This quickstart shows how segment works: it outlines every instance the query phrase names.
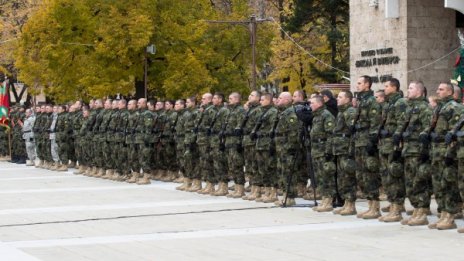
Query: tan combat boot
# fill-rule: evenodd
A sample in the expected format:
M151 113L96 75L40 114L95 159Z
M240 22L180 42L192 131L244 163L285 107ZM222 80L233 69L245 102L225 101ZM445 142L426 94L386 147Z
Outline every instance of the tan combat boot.
M212 188L213 184L207 181L205 187L202 189L197 191L197 193L202 194L208 194L210 193L205 191L208 191L206 190L211 191L211 186Z
M192 184L193 185L184 191L192 192L196 192L202 189L202 184L201 180L197 179L193 179Z
M78 175L83 173L85 170L85 166L81 165L79 165L78 169L72 173Z
M403 225L408 225L409 221L416 217L418 212L419 208L414 208L412 212L410 217L408 218L403 219L400 223Z
M111 179L113 175L114 171L113 169L107 169L105 173L106 174L101 177L104 179Z
M138 176L139 178L139 173L137 172L132 172L132 175L130 179L125 182L132 183L133 183L137 182Z
M355 203L356 202L347 200L345 202L345 206L339 214L343 216L356 215L357 213Z
M39 160L36 166L38 168L42 168L44 164L44 161L43 160Z
M269 190L269 195L263 199L262 203L273 203L279 200L277 194L277 188L275 187L270 187ZM287 201L288 203L288 198Z
M265 198L269 197L270 191L270 187L264 187L263 190L265 190L261 193L264 193L259 197L258 197L254 200L257 202L263 202Z
M76 168L76 162L72 161L70 161L68 165L67 164L68 168Z
M56 171L59 165L59 163L58 162L54 162L50 164L49 170Z
M446 230L453 229L457 228L455 221L454 214L442 211L442 216L444 212L445 216L444 219L440 222L437 223L437 229L440 230Z
M224 182L219 182L218 189L213 193L211 193L211 195L216 196L224 196L228 194L228 184Z
M57 171L68 171L68 166L64 164L59 164L58 169L57 167Z
M419 226L428 225L429 223L427 217L428 211L430 211L430 209L426 208L419 208L416 210L415 208L415 213L413 213L413 216L408 220L407 225L412 226Z
M104 168L99 168L97 174L96 173L95 177L103 177L105 175L106 171Z
M26 160L26 166L34 166L34 164L32 160Z
M175 172L173 173L176 173L176 178L177 177L174 181L176 183L182 183L184 182L184 178L185 178L183 174L179 171L177 173Z
M251 186L251 190L249 194L247 195L242 196L242 199L245 200L249 200L249 199L255 192L257 188L257 186L253 185Z
M439 217L438 221L435 223L429 224L428 227L430 229L437 229L437 227L438 223L442 222L445 218L445 216L444 212L440 212L442 213L438 213L438 217Z
M262 195L262 193L264 189L264 187L256 186L255 188L255 192L250 195L249 196L248 200L253 201L261 197Z
M371 207L368 211L368 212L364 214L362 218L365 219L376 219L380 217L381 216L380 209L380 202L376 200L372 200Z
M459 233L464 233L464 228L461 228L456 231Z
M319 212L329 212L333 210L332 199L333 198L327 197L322 199L322 204L316 208L316 211Z
M245 189L244 185L237 185L236 184L234 193L232 197L233 198L243 198L241 197L245 196Z
M294 198L287 198L286 205L286 207L290 207L296 205L296 202ZM277 199L274 203L277 207L278 206L282 207L285 199L285 195L284 195L282 200Z
M190 187L191 186L191 182L193 182L188 178L183 178L183 184L177 187L176 186L176 190L184 191Z
M149 174L148 173L144 173L143 172L143 176L136 181L136 184L140 185L144 185L151 184L151 182L149 178ZM138 174L141 175L142 175L142 174Z
M97 175L98 171L98 168L97 167L93 167L91 170L91 173L90 171L89 176L93 176Z
M389 213L385 216L381 216L377 219L382 222L397 222L402 220L401 209L401 205L393 203L391 205Z
M229 192L226 196L226 197L231 198L233 198L237 191L237 186L239 185L235 184L232 186L231 186L228 188Z
M364 215L368 213L371 208L372 202L374 201L368 200L368 210L365 211L357 214L357 218L363 218Z

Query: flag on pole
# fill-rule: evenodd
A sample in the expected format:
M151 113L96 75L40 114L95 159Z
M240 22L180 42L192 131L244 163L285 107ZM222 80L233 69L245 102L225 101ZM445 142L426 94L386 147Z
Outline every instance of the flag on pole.
M3 83L0 88L0 126L4 126L8 128L9 128L9 96L8 83L8 79L6 79Z

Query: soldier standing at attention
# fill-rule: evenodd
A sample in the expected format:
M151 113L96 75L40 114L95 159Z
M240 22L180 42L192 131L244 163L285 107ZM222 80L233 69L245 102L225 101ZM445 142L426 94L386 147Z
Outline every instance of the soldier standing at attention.
M413 213L411 217L403 220L400 224L413 226L426 225L428 224L427 216L430 211L430 205L432 190L432 186L429 155L429 145L425 145L419 142L419 134L429 126L432 116L432 111L424 96L425 88L423 83L419 81L414 81L409 84L407 94L408 99L406 112L404 116L402 137L403 141L403 149L402 154L404 158L404 167L406 195L414 208Z
M56 138L57 124L59 111L58 110L58 106L56 105L54 106L53 107L53 112L51 118L51 124L49 128L49 130L50 148L53 161L53 167L50 168L50 170L57 170L60 164L60 160L59 156L58 145Z
M128 129L127 126L129 119L130 113L127 109L127 102L124 98L118 101L118 107L120 114L119 119L115 125L116 127L114 140L116 144L116 148L119 148L116 161L117 161L114 173L112 180L123 181L129 179L130 167L128 163L127 165L128 160L129 150L128 144L126 141L126 137L130 137L130 133L127 133Z
M355 144L355 158L357 166L356 177L363 194L367 197L369 209L366 211L357 215L358 218L369 219L376 219L381 215L380 211L379 192L380 183L378 149L378 133L381 122L381 106L376 102L371 90L372 80L370 76L362 76L357 80L358 102L357 113L352 125L356 132L354 136Z
M335 124L335 118L332 113L327 110L324 105L323 96L317 95L311 99L311 103L310 105L314 116L310 133L311 145L311 151L315 176L318 177L319 190L322 197L322 204L312 209L319 212L327 212L333 210L332 202L333 198L336 194L335 185L335 170L334 162L330 140Z
M128 145L128 164L131 170L130 179L125 182L131 183L135 183L138 178L140 169L140 165L138 159L138 145L140 141L140 138L137 138L137 127L139 115L139 111L137 110L137 106L141 107L140 106L140 101L134 100L130 100L128 104L129 116L127 125L126 130L126 142Z
M277 205L283 205L284 202L286 206L296 205L295 200L297 196L296 186L298 179L296 164L296 161L299 159L302 152L302 145L300 142L300 134L301 126L296 114L295 109L292 105L292 95L288 92L282 92L278 98L278 107L280 112L278 116L278 122L275 128L274 138L276 147L277 165L277 174L279 179L279 183L285 194L284 199L280 202L277 197L277 187L272 187L268 197L262 200L265 202L276 202Z
M352 105L353 94L349 91L343 91L338 94L337 100L338 108L338 114L335 120L335 124L331 141L332 153L336 158L336 162L338 179L339 191L341 196L345 202L342 208L334 210L334 214L347 215L355 215L357 212L355 206L357 188L356 175L356 163L354 159L354 142L352 139L352 124L356 115L356 110Z
M26 149L29 161L26 164L26 166L34 166L34 164L36 157L36 149L35 145L33 128L35 120L35 114L32 109L27 109L25 113L26 117L26 119L22 128L22 132L23 134L22 138L24 139L26 145Z
M194 95L186 100L186 111L184 115L184 121L185 139L184 137L185 150L184 154L185 170L184 174L186 178L192 180L192 187L186 187L184 191L194 192L198 191L202 189L201 176L199 170L199 159L198 150L196 142L197 137L197 133L195 130L196 125L201 112L196 108L196 100Z
M153 113L147 109L147 103L146 99L142 98L138 102L139 113L136 130L136 143L138 144L139 162L142 173L138 173L138 178L136 182L139 186L140 185L150 184L150 177L152 169L151 160L153 156L153 152L154 148L152 143L149 142L151 136L151 132L154 127L154 120Z
M68 150L69 150L68 145L68 125L70 124L68 120L68 112L66 112L66 106L62 105L58 107L58 115L55 132L56 136L56 141L58 145L58 153L60 161L56 169L58 171L67 171L68 169L67 164L69 163Z
M175 131L176 156L177 161L178 171L182 179L182 184L175 189L184 191L191 187L192 181L190 177L187 177L185 170L185 162L184 157L186 149L185 142L184 144L185 136L187 131L184 127L186 118L190 112L185 108L185 100L180 99L175 102L175 110L178 114L176 124L174 127Z

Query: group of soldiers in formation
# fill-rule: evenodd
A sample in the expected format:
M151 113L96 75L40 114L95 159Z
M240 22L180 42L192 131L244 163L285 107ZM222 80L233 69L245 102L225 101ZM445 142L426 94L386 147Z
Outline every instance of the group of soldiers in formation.
M88 106L79 101L65 106L44 105L26 110L20 109L11 113L13 144L13 161L22 162L27 151L29 160L38 162L37 167L60 171L77 168L74 173L143 185L155 180L183 182L177 190L290 206L295 205L295 198L322 199L312 210L343 215L355 215L363 219L377 219L383 222L400 222L404 225L416 226L427 225L431 229L456 229L455 219L461 217L464 195L464 136L461 130L464 124L464 107L459 100L460 90L446 81L438 86L437 96L427 98L426 89L422 82L414 81L409 84L406 97L401 94L399 81L393 78L386 82L384 90L375 93L371 90L372 80L368 75L358 78L356 98L351 91L341 91L335 99L330 91L325 90L306 99L303 91L283 92L277 97L257 91L252 91L243 107L239 92L230 94L227 103L222 93L204 93L198 106L195 97L173 101L123 100L92 100ZM430 206L432 196L437 200L439 220L429 224ZM354 204L361 193L368 201L368 210L358 213ZM414 208L403 220L404 204L406 196ZM379 198L382 189L390 205L380 209ZM5 128L0 133L0 148L7 148ZM333 200L338 197L344 201L339 209ZM7 152L2 150L0 156L6 156ZM230 180L234 182L232 187L227 186ZM250 186L244 188L247 179Z

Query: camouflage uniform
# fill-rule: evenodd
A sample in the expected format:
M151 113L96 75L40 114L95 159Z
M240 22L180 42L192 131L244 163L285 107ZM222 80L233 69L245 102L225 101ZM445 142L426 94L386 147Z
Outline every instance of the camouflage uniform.
M377 149L378 137L378 133L381 121L381 107L375 100L372 91L367 91L358 93L358 104L356 117L351 125L355 126L356 132L354 136L355 144L355 158L357 166L356 175L357 181L364 195L370 200L378 201L379 197L380 178L379 173L378 153Z
M404 169L405 179L406 195L414 208L429 208L432 193L431 168L429 160L428 162L429 147L419 142L419 134L429 126L431 119L432 111L427 102L424 98L420 97L421 98L409 99L407 103L408 106L404 117L403 124L407 124L406 130L402 133L403 141L403 149L402 154L404 158Z
M152 170L152 165L151 160L153 156L153 152L154 148L151 138L152 132L154 125L154 116L152 112L146 109L144 110L140 110L138 116L136 128L135 141L138 147L138 154L139 164L144 173L150 173Z
M113 113L113 109L106 109L102 111L102 120L98 129L99 134L100 138L99 145L100 143L100 149L101 153L100 154L101 158L99 164L101 169L108 170L114 168L114 161L112 155L112 150L113 150L111 141L108 140L108 133L110 132L108 126L111 119Z
M103 121L103 119L104 115L107 110L106 109L98 108L97 110L96 108L95 120L92 131L93 137L92 150L93 148L93 166L97 167L99 169L103 168L104 162L104 158L102 142L106 140L106 136L102 133L100 131L100 127Z
M280 109L281 111L278 116L278 122L275 128L275 132L274 136L276 149L277 163L277 173L280 186L287 194L287 198L296 198L297 195L296 190L296 185L298 176L294 174L297 170L296 165L297 157L302 151L302 147L300 143L300 122L299 122L293 106L289 105Z
M118 129L120 122L121 114L121 110L117 109L113 109L108 121L106 129L106 147L104 150L104 155L106 164L106 168L113 171L118 169L118 153L120 153L119 144L121 141L121 134ZM114 152L117 151L117 153ZM114 173L109 173L112 174Z
M210 130L211 123L216 113L216 108L211 104L202 107L203 110L197 118L196 126L197 134L197 138L196 142L199 154L199 172L202 180L206 180L210 177L213 177L213 163L212 159L210 155L210 144L208 134Z
M82 142L80 138L80 130L83 124L84 119L83 116L82 111L77 111L73 113L72 122L72 139L70 140L74 141L74 148L76 160L78 162L80 166L84 166L83 161L84 161L83 154L82 150L83 150L82 146Z
M7 128L4 126L0 126L0 157L5 157L9 154L8 150L9 146L8 143L8 137Z
M70 165L71 167L75 167L75 164L77 160L76 154L75 143L75 139L73 133L73 129L75 117L79 113L75 111L73 112L68 112L67 116L68 126L67 133L68 153L68 157L71 162Z
M167 170L166 166L163 166L162 161L163 163L163 150L161 142L161 139L165 121L166 119L166 112L163 110L159 110L155 112L156 117L155 126L153 132L154 144L155 148L154 153L153 168L156 170Z
M68 164L69 159L68 154L69 149L68 146L69 145L68 138L68 130L70 122L68 120L68 114L67 112L63 112L59 114L57 119L55 133L56 137L56 141L58 145L58 150L59 158L62 164Z
M256 134L257 138L256 145L256 153L255 157L258 164L258 174L255 180L257 186L272 187L278 187L278 182L276 170L276 159L275 150L272 138L272 133L278 119L278 111L273 105L261 106L261 114L252 132Z
M36 150L34 137L33 128L35 120L35 114L31 114L24 122L24 124L22 130L22 137L25 142L26 146L27 153L29 160L31 160L33 165L36 158Z
M351 125L356 115L356 109L352 107L351 103L339 106L338 107L338 112L335 122L335 126L333 129L333 134L331 140L331 144L332 148L331 152L336 158L337 174L339 190L339 193L344 200L352 201L352 202L356 201L357 184L356 177L356 164L354 160L354 141L352 141Z
M200 113L198 109L194 108L186 109L186 110L183 116L184 120L183 128L185 132L185 136L183 144L185 144L184 161L184 169L185 167L184 176L191 179L201 180L199 169L199 160L198 149L196 143L196 136L195 127L199 117L200 117Z
M234 183L238 185L245 185L245 175L243 169L244 165L243 150L241 139L241 133L236 131L237 129L241 130L241 126L245 116L245 109L239 104L229 106L229 114L226 121L223 135L225 140L224 144L226 149L228 172L230 176L234 179Z
M116 168L118 171L118 173L122 175L122 178L126 178L130 172L130 165L128 164L129 156L129 145L131 137L130 131L128 127L127 127L129 122L130 112L126 109L120 110L120 118L116 126L116 134L114 139L117 144L118 151ZM129 143L128 141L129 138Z
M189 113L190 112L185 109L184 109L177 111L178 116L176 123L175 127L174 125L175 133L176 155L178 170L179 171L185 176L185 165L184 156L186 149L186 147L184 143L185 135L187 130L184 128L186 117Z
M327 156L332 154L330 139L335 123L335 118L324 106L313 112L314 116L310 133L311 145L311 153L312 155L314 172L317 178L319 191L322 197L330 200L331 202L336 193L335 186L335 179L334 175L335 168L327 168L334 165L328 165L333 163L332 159L328 159Z
M126 143L128 146L128 164L132 172L138 173L140 170L140 164L138 160L138 147L135 138L135 136L137 124L139 112L135 110L133 111L129 111L129 116L126 129Z
M239 128L242 129L238 131L243 133L242 143L243 149L244 160L245 170L245 176L248 176L250 185L258 186L262 186L261 181L258 182L257 178L258 172L258 165L256 159L256 140L253 140L250 136L253 129L261 115L261 108L258 103L254 104L249 104L248 109L244 118Z
M175 126L177 121L178 115L177 111L172 110L168 110L165 115L163 129L160 142L161 142L161 163L167 171L174 172L177 168L176 154L175 137ZM177 174L176 172L171 174Z
M396 204L403 205L404 203L406 191L405 192L404 169L401 159L395 159L394 152L398 151L399 147L395 148L392 137L395 133L399 137L401 134L404 120L403 120L407 105L406 103L406 99L402 98L401 94L397 92L386 96L386 105L382 113L383 128L380 131L379 153L380 165L384 172L381 172L382 176L382 185L384 188L388 197L388 201Z
M457 184L458 180L456 156L456 151L450 150L443 140L448 131L451 131L460 118L461 106L453 100L451 96L439 101L439 105L435 109L434 113L438 116L436 124L431 135L432 143L431 157L432 165L432 178L433 188L439 211L443 211L452 214L456 214L458 211L458 203L461 201ZM432 127L430 127L425 130L426 133L430 131Z
M227 124L228 116L230 112L229 109L223 106L215 106L216 113L211 123L210 128L210 132L209 142L211 151L210 155L212 159L213 163L213 175L209 176L206 180L214 184L220 182L228 183L229 179L228 174L227 161L224 144L222 143L222 139L224 128Z

